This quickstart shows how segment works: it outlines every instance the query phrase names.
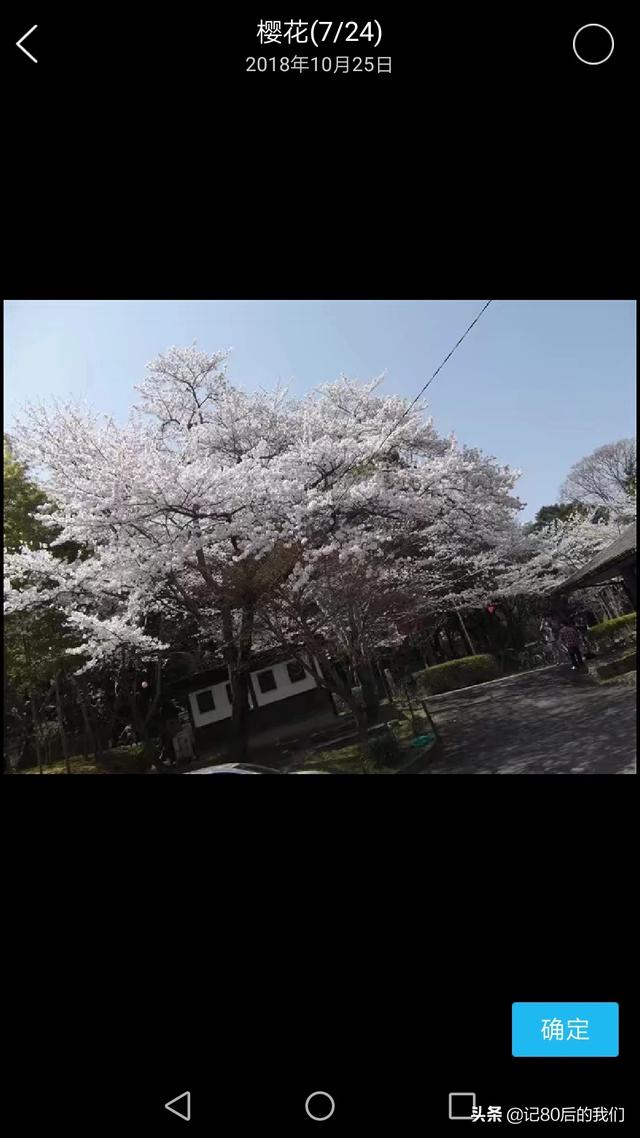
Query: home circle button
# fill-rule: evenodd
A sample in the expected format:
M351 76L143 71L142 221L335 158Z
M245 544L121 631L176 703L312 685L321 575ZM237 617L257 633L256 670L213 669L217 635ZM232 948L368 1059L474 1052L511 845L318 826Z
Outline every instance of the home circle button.
M608 61L614 50L614 37L607 27L599 24L592 23L581 26L575 34L573 40L573 49L576 56L581 62L590 66L596 66Z
M308 1096L305 1103L305 1111L310 1118L315 1121L326 1121L332 1116L335 1110L335 1102L333 1098L329 1093L322 1091L317 1091Z

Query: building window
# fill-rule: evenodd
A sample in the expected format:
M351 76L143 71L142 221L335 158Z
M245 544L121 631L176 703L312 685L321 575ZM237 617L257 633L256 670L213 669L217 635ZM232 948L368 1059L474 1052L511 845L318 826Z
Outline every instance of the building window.
M196 694L196 698L198 709L202 715L215 710L215 703L212 690L206 690Z
M226 686L226 692L229 703L232 704L233 700L232 692L232 688L230 683L226 683L225 688Z
M304 667L297 661L291 661L286 664L289 679L291 683L296 683L300 682L306 678L306 673Z
M277 684L272 669L267 669L257 673L257 677L258 683L261 693L267 693L277 689Z

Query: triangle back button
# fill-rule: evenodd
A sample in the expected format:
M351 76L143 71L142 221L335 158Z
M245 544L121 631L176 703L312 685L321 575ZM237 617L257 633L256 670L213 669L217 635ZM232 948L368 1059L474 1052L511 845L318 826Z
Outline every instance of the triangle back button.
M164 1104L165 1108L172 1113L189 1122L191 1118L191 1096L189 1091L182 1093L178 1096Z

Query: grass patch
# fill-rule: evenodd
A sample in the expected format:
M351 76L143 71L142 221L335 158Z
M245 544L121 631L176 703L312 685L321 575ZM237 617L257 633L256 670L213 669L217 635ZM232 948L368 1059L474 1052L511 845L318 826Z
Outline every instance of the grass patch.
M101 775L107 773L96 766L94 761L83 756L72 756L69 761L72 774L82 774ZM45 775L63 775L68 774L64 760L60 760L49 764L43 763L42 773ZM37 775L40 773L39 768L36 766L28 768L15 770L15 773L22 775Z
M349 746L331 751L321 751L309 756L304 765L310 768L325 769L339 773L350 773L363 774L360 753L360 748L357 743Z
M141 774L148 773L151 763L151 752L141 744L135 744L128 746L121 746L105 751L99 760L79 755L70 756L69 763L72 774ZM64 759L49 763L43 763L42 774L68 774ZM40 774L37 766L15 771L19 774Z

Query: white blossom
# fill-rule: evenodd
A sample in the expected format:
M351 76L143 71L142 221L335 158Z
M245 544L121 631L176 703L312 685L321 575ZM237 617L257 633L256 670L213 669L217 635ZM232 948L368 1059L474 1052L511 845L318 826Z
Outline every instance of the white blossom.
M72 541L91 555L68 562L47 550L23 551L8 558L5 570L6 611L55 604L80 636L91 666L125 645L141 653L160 652L164 646L141 631L146 616L183 605L221 636L240 636L243 612L249 602L259 614L278 599L279 615L305 603L322 615L317 627L347 642L350 621L362 621L362 643L392 642L398 637L396 619L447 597L472 597L501 568L520 503L512 494L518 474L476 450L439 437L423 407L379 394L380 379L366 384L343 377L298 400L285 391L249 393L231 385L226 375L227 353L204 354L194 347L170 350L152 362L138 389L140 400L125 425L70 403L29 409L14 431L19 456L37 470L52 507L47 522L61 531L51 549ZM365 582L366 616L348 617L348 608ZM258 619L255 635L274 635Z

